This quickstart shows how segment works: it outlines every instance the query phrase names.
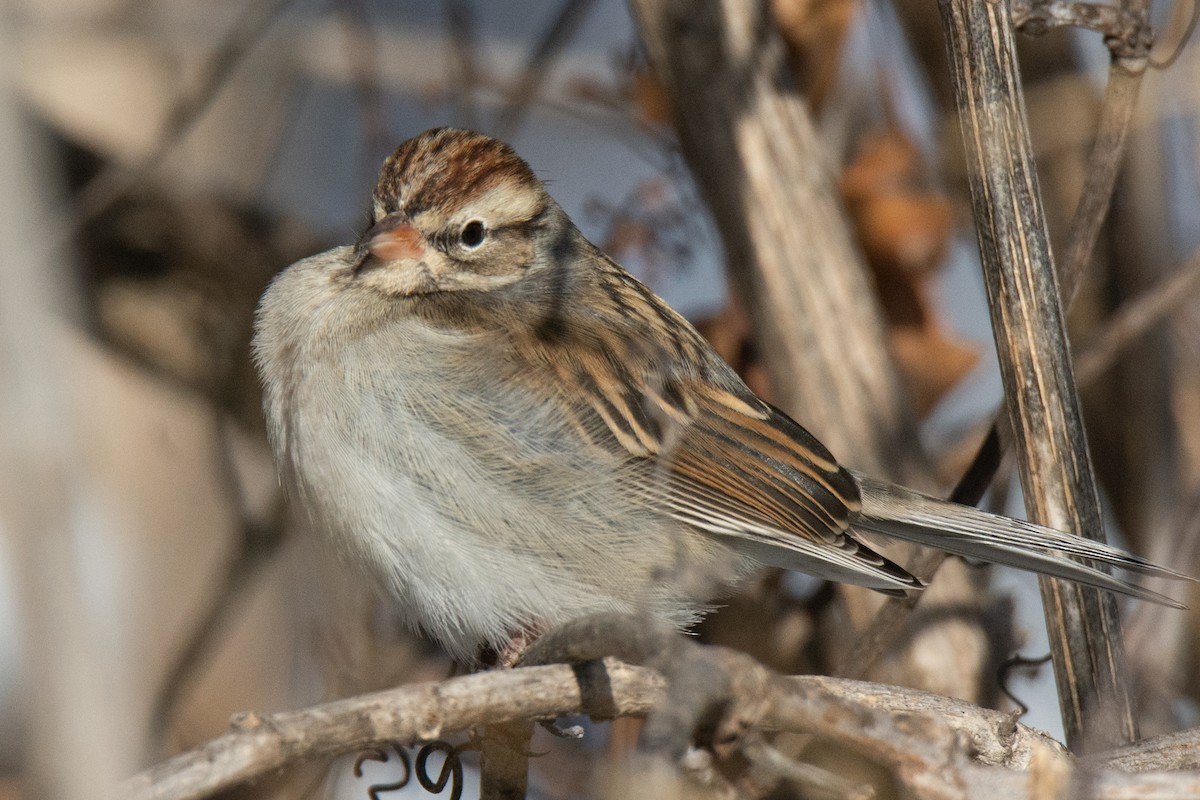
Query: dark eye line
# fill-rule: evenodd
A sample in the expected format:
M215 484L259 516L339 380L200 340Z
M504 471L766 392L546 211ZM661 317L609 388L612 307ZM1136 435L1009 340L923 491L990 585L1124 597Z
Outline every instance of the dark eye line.
M488 226L480 220L470 220L467 224L477 221L484 225L487 238L494 238L512 233L526 234L542 225L548 211L548 206L544 206L529 218L515 221L502 225ZM445 254L453 257L453 253L459 249L460 237L464 226L453 229L448 229L439 232L432 237L432 243L439 250Z
M434 242L438 249L448 253L453 249L457 249L462 244L461 237L463 228L443 231L435 235ZM529 227L529 221L524 221L493 227L484 226L486 238L490 239L498 236L525 229ZM483 222L476 220L471 220L475 222Z

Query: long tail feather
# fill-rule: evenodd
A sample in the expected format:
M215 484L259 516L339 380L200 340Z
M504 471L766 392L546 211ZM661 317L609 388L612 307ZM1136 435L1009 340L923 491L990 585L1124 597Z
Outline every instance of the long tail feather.
M1184 607L1171 598L1112 575L1103 570L1071 559L1075 557L1147 575L1188 580L1195 579L1104 543L924 495L856 472L862 490L862 511L852 522L853 526L894 538L918 543L958 555L1011 566L1179 608Z

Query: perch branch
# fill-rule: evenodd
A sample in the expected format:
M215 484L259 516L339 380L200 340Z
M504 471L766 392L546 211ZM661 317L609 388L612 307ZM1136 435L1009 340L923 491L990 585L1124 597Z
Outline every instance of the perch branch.
M656 670L607 659L576 666L552 665L482 673L341 700L303 710L266 715L244 714L236 718L229 733L140 773L118 787L119 796L132 800L199 800L295 764L396 742L407 743L429 740L486 725L554 718L559 715L587 713L598 719L646 715L666 699L666 682ZM733 651L700 647L746 672L735 691L748 692L737 703L752 702L760 714L761 729L811 733L889 767L911 796L967 799L972 786L998 787L994 795L1016 799L1054 796L1036 792L1048 774L1062 783L1085 781L1095 799L1130 797L1129 786L1151 787L1160 796L1198 796L1200 771L1125 775L1102 761L1088 762L1087 771L1076 767L1061 746L1043 734L1012 722L1008 715L919 691L830 678L778 676ZM1159 750L1174 755L1153 763L1156 769L1187 763L1188 741L1178 734L1173 745ZM1129 751L1109 755L1114 761Z
M662 692L663 682L655 672L608 660L601 665L555 666L483 673L432 683L419 684L329 703L304 710L266 715L247 713L234 718L230 732L136 775L119 788L118 796L134 800L199 800L297 762L399 742L423 741L484 725L585 713L599 719L621 716L644 716ZM603 674L590 676L595 669Z

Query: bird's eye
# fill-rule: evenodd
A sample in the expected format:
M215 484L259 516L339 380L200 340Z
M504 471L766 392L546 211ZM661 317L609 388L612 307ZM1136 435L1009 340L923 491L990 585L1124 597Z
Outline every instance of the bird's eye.
M460 242L465 248L472 249L478 248L485 241L486 235L486 230L482 221L474 220L467 223L463 228L460 234Z

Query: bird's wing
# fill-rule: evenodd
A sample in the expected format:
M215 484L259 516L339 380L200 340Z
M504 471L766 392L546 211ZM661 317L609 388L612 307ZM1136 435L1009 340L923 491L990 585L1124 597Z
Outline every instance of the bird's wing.
M857 528L995 563L999 563L1175 607L1183 607L1171 598L1072 558L1080 558L1152 576L1175 578L1187 577L1105 543L941 500L843 469L817 439L782 412L748 394L687 380L669 393L686 401L674 409L675 426L665 425L652 458L659 480L641 481L637 490L677 519L702 530L738 540L746 552L769 564L891 592L922 587L920 581L861 542L853 533ZM645 416L653 417L661 392L640 391Z
M579 433L625 462L629 490L659 512L734 543L735 548L765 563L894 593L923 586L920 581L855 538L848 522L859 506L857 483L814 437L789 418L756 397L689 324L642 285L622 273L573 312L569 325L542 325L538 343L520 348L522 352L544 351L538 367L550 370Z
M629 489L649 505L693 527L722 537L761 562L893 593L921 587L923 583L855 538L855 527L965 555L1002 563L1170 605L1175 601L1067 556L1081 557L1152 575L1181 576L1106 544L928 497L844 470L819 441L787 415L756 397L686 321L639 283L621 272L575 314L579 316L544 339L549 351L542 362L553 371L580 432L630 466Z
M840 467L819 441L791 419L761 401L709 386L692 384L684 394L693 401L691 422L675 432L655 458L658 472L667 476L664 486L650 482L643 490L648 498L663 505L672 516L699 529L738 540L743 550L770 564L895 593L924 586L919 580L857 539L849 526L860 505L856 480Z

